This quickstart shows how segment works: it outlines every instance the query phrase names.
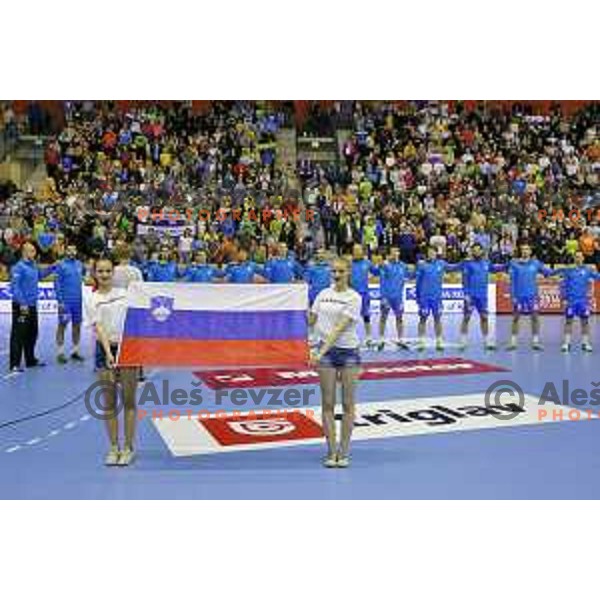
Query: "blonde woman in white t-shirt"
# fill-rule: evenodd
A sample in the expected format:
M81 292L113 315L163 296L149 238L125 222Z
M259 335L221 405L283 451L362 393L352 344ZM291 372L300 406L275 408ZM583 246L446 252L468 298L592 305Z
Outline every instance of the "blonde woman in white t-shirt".
M361 296L349 286L350 266L348 260L336 259L332 266L333 285L318 294L311 308L310 319L311 325L316 325L317 336L322 344L318 352L311 355L311 363L318 366L322 401L322 421L328 449L328 453L323 462L325 467L347 467L349 463L349 452L351 437L355 416L355 390L360 368L358 325L361 320ZM335 404L336 398L336 386L338 379L341 383L343 411L340 444L336 446Z
M87 319L95 329L97 340L96 344L95 363L98 381L102 383L102 390L104 394L106 411L104 415L106 421L110 447L105 459L106 466L128 466L135 458L134 443L136 419L136 395L138 375L138 367L116 367L116 363L127 310L127 291L113 285L114 266L110 259L102 258L96 261L94 273L98 288L90 296L86 306ZM119 444L118 400L123 402L124 411L124 444L122 449ZM117 390L121 397L117 397ZM120 384L117 389L116 383Z

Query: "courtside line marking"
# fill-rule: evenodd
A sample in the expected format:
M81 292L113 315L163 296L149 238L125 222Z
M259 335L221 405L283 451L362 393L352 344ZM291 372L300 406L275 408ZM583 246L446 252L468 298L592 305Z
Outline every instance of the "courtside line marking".
M34 438L25 443L25 445L31 447L46 439L57 436L62 431L59 429L54 429L44 436L40 438L41 437ZM77 425L77 421L71 421L63 425L61 429L66 430L73 430ZM5 449L5 453L13 453L23 448L21 445L16 445ZM152 377L156 375L157 371L158 370L154 369L146 372L146 381L149 381ZM85 422L91 419L91 415L85 414L79 418L79 421ZM22 373L11 373L5 376L1 379L6 379L20 374Z
M11 378L13 378L21 374L20 372L15 372L4 375L2 378L2 380L7 380Z

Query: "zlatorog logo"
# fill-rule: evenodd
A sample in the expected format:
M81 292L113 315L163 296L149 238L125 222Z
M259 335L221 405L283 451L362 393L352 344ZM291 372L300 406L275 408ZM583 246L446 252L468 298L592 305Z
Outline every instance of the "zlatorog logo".
M295 425L291 421L284 419L256 420L244 422L230 422L226 424L236 433L258 436L285 435L290 433L296 429Z

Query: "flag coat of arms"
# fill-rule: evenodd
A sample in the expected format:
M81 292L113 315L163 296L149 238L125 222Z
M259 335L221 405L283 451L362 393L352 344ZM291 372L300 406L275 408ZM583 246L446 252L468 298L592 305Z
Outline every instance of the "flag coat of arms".
M123 366L141 365L173 367L188 366L202 367L293 366L307 365L308 353L307 335L308 331L307 313L308 305L307 285L302 284L224 284L142 283L131 284L128 293L128 307L120 349L119 364Z

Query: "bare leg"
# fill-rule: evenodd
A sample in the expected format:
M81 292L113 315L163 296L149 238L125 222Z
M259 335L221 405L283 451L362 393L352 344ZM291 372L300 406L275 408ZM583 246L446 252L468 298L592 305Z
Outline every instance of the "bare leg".
M539 338L540 330L540 318L538 313L534 312L531 316L532 341L532 346L536 349L541 349L541 343Z
M133 450L135 443L135 432L137 416L136 405L136 394L138 378L138 369L134 367L132 368L123 368L120 372L120 377L123 391L124 413L124 421L125 447Z
M396 322L397 340L402 343L403 337L403 317L401 313L396 315Z
M480 313L480 323L482 335L485 341L487 339L489 335L489 318L487 314L486 313L482 313L481 315Z
M360 369L357 367L349 367L341 370L342 398L343 410L342 427L341 425L340 455L344 457L348 455L349 451L350 443L355 417L355 391Z
M73 352L79 352L79 346L81 338L81 324L72 324L72 334Z
M366 339L367 341L371 340L372 336L372 330L371 323L365 319L363 319L364 321L365 333Z
M58 358L59 362L66 362L64 359L64 345L65 337L66 325L60 322L57 327L56 334L56 342Z
M564 352L568 351L571 342L572 336L573 323L573 319L566 318L564 326L564 334L562 350ZM582 334L584 330L583 320L582 323Z
M591 352L592 348L590 337L590 327L588 318L581 318L582 343L582 348L584 351Z
M111 447L118 447L118 422L116 408L115 380L114 375L110 370L103 370L98 373L98 380L104 383L103 390L104 398L106 403L105 407L106 413L106 423L109 440Z
M425 350L425 335L426 331L427 317L422 316L419 318L418 329L418 344L417 349L421 350Z
M520 316L518 312L513 313L513 318L511 328L511 340L509 345L509 349L516 348L519 331L519 326Z
M434 327L436 338L436 348L439 350L443 349L443 328L441 315L437 315L439 316L434 317Z
M321 367L318 369L320 380L322 411L322 424L328 448L328 456L334 456L336 451L335 403L336 397L336 370L331 367Z
M386 325L389 313L389 309L385 308L386 309L381 309L380 320L379 326L380 340L383 342L385 339L385 333Z
M467 343L469 323L470 321L470 314L464 312L460 330L461 340L461 346L466 347Z

